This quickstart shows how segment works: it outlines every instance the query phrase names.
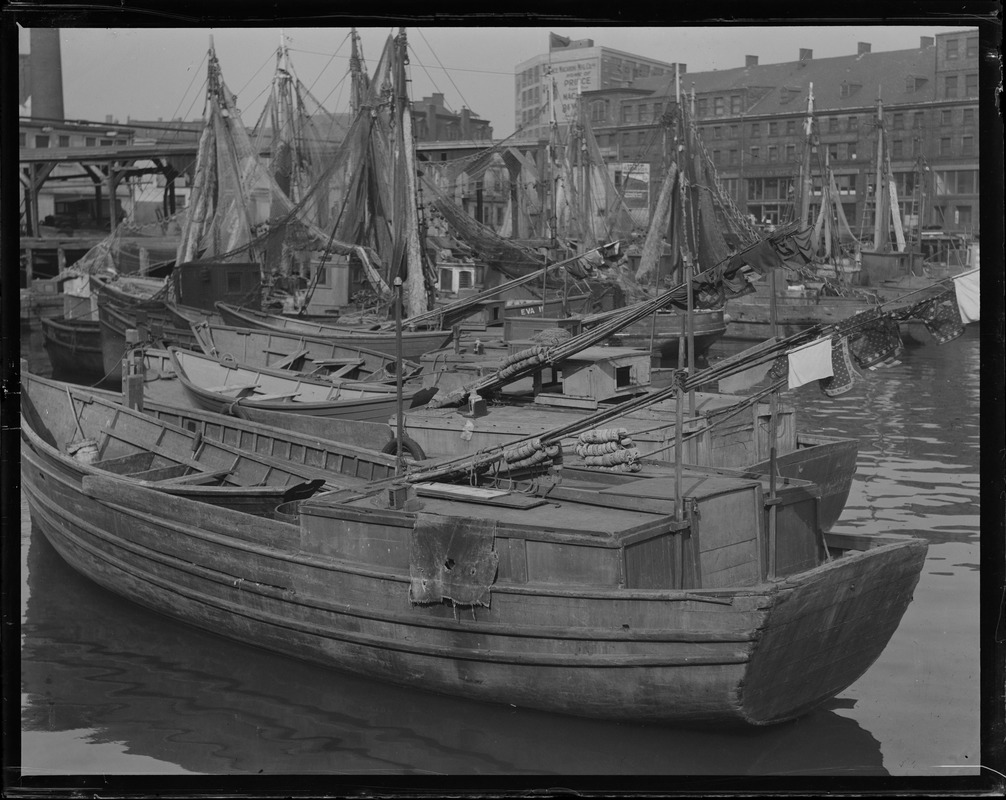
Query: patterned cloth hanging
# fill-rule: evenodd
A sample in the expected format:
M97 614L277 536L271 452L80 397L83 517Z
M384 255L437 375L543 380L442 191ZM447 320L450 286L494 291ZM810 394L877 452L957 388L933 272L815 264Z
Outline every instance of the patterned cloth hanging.
M835 397L846 393L853 388L856 378L860 377L852 362L849 350L848 337L836 335L832 337L832 349L831 353L833 373L832 377L821 380L819 384L824 394L830 397Z
M924 301L917 306L915 310L916 316L922 321L929 332L939 344L944 344L963 335L964 331L955 290L948 288L938 296Z
M893 366L901 363L897 357L904 351L897 322L889 315L882 314L876 321L863 328L858 335L851 339L850 348L855 361L860 367L874 369Z

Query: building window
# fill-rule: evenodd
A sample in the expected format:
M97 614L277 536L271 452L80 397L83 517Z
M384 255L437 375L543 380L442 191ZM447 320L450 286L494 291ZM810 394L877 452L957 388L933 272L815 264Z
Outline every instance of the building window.
M967 74L965 77L965 96L970 97L978 96L978 77L977 72L973 74Z
M647 142L647 137L648 135L647 131L641 130L637 132L637 144L640 146L644 146Z
M830 117L828 127L829 133L835 133L839 131L840 121L838 117Z
M914 137L912 141L913 144L912 149L912 156L918 156L922 154L922 139L919 137Z
M949 75L945 77L945 98L955 98L957 95L957 75Z
M941 137L939 144L939 156L951 156L951 137Z
M607 101L595 101L590 105L591 113L591 120L596 122L605 121L607 117Z
M966 41L966 57L969 59L974 59L978 57L978 37L968 37Z
M25 132L19 132L19 147L27 147L27 137Z
M974 137L970 135L966 135L962 137L962 142L961 155L974 155Z
M767 147L768 162L774 162L778 161L778 146L771 145Z
M904 127L904 114L899 112L893 114L892 121L892 125L893 129L899 130Z
M649 112L649 108L648 104L641 103L638 108L638 122L650 122Z
M847 118L847 123L846 127L847 131L858 131L858 116L853 115Z
M785 152L786 152L786 158L787 162L794 162L796 155L796 148L794 144L787 144Z
M712 130L714 139L720 139L722 135L722 126L714 126Z
M730 110L731 114L737 114L741 113L741 97L738 95L734 95L730 97Z
M975 109L971 108L963 109L963 124L968 125L973 125L975 122Z
M751 123L750 129L750 133L751 137L756 138L760 137L760 123Z
M736 165L738 162L738 155L739 151L735 149L729 150L729 165Z
M627 104L622 106L621 112L621 121L624 123L631 121L631 106Z
M70 147L70 135L60 135L58 138L58 147Z
M827 145L828 151L828 155L829 159L835 161L839 160L839 147L837 143L832 143Z
M899 139L892 141L892 158L903 158L903 141Z
M697 100L696 107L696 113L699 118L703 118L707 116L708 108L708 101L705 97Z
M920 129L924 127L924 113L920 111L913 113L913 129Z
M663 113L663 103L654 103L653 112L654 116L654 120L659 121Z
M739 126L737 125L731 125L729 128L729 134L730 138L737 138L738 134Z
M113 143L111 139L101 139L99 144L103 147L108 147L112 146Z
M715 97L714 100L714 116L722 116L725 114L724 97Z
M760 156L760 148L756 146L752 146L750 149L750 156L752 160L758 160Z
M721 150L713 150L713 163L717 165L721 164Z
M794 135L796 131L796 120L788 120L786 123L786 135Z
M768 127L768 134L770 137L774 137L778 135L778 122L769 122Z
M951 109L945 109L941 111L941 117L940 121L941 125L947 126L952 124L952 118L953 114Z
M977 171L967 170L962 170L956 172L956 192L959 194L971 194L976 192L976 179Z
M958 39L947 39L945 47L946 58L951 60L958 58Z
M956 224L964 226L965 225L972 225L972 206L958 206L955 212L955 220Z

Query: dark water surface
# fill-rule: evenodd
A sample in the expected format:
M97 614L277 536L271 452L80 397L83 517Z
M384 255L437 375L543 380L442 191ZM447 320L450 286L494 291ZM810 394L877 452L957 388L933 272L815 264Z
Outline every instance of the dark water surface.
M955 775L976 773L979 760L979 331L970 329L963 338L942 347L930 344L908 350L900 366L872 373L849 395L829 400L813 384L785 394L797 406L801 431L860 438L858 472L838 531L907 533L930 541L929 555L913 601L887 649L865 675L827 707L792 723L750 731L699 731L593 721L451 699L346 676L211 636L123 601L72 572L31 524L24 500L21 507L22 603L22 767L25 775L237 773L369 776L514 774L723 775ZM49 372L37 332L23 337L22 352L36 371ZM733 348L725 342L709 355L712 360Z

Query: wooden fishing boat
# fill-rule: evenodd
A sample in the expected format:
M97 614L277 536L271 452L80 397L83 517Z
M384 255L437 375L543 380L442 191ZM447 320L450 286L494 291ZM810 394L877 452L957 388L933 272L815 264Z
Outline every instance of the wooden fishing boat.
M323 337L250 328L243 328L199 322L193 326L192 331L202 352L225 361L231 360L252 367L290 370L328 378L379 383L395 382L395 358L386 353L348 344L342 344ZM420 373L421 365L403 360L403 380Z
M232 306L217 302L216 307L226 323L239 327L254 328L289 333L298 333L324 337L334 342L351 346L356 345L391 355L396 355L396 332L384 330L368 330L324 324ZM407 329L402 331L402 358L414 360L426 352L445 346L452 336L452 332L445 330L426 330L412 331Z
M89 278L90 289L102 300L129 308L162 309L167 295L166 280L133 275L118 274L112 275L91 274Z
M91 383L101 381L105 376L99 322L88 319L68 319L61 316L53 318L40 318L44 346L54 373L61 376L78 378L83 382Z
M256 369L237 363L225 362L205 355L169 347L175 373L196 404L205 409L220 413L232 413L235 406L299 414L366 420L384 420L394 413L397 406L397 388L381 384L341 381L327 381L289 374L282 370ZM411 386L403 390L403 402L407 405L433 395Z
M821 533L814 521L815 494L802 484L780 485L774 505L778 525L769 529L762 481L686 472L677 491L675 480L570 471L558 484L537 482L505 488L418 482L403 505L393 482L342 491L294 503L276 519L261 518L149 489L109 473L51 486L45 463L31 458L23 466L23 484L33 517L45 537L74 569L117 594L206 630L333 668L403 685L475 699L582 716L676 724L711 723L766 725L798 717L828 701L859 678L881 653L904 615L923 566L927 544L911 537Z
M112 400L76 387L27 375L22 377L22 457L26 470L34 470L50 493L79 492L82 479L90 475L115 475L132 486L145 486L164 493L186 496L195 500L257 514L270 514L281 503L308 496L324 486L340 485L334 476L324 476L278 458L248 453L130 409Z
M189 326L180 327L166 309L146 308L132 309L99 300L98 307L101 352L104 372L112 381L121 379L122 360L126 351L126 330L131 329L137 330L140 344L162 348L169 346L177 346L189 349L199 349L199 342Z
M875 296L828 296L811 289L783 289L776 294L776 335L786 337L820 324L834 324L855 314L875 307L881 301ZM759 286L755 293L728 301L726 309L729 320L726 326L726 338L764 341L772 336L771 299L768 286Z
M665 361L675 362L678 358L680 344L687 335L687 312L672 309L659 311L654 315L631 324L611 337L612 345L650 350L653 356ZM723 309L698 309L692 311L694 339L694 351L697 358L703 356L716 341L723 337L727 330Z
M617 408L620 403L654 393L646 350L610 347L590 347L563 362L560 368L537 378L531 391L498 398L476 418L467 406L459 408L420 407L406 411L402 420L410 449L429 457L469 455L566 427L594 411ZM710 392L694 392L694 411L689 403L682 415L682 458L686 464L740 470L751 473L767 472L772 444L769 403L741 396ZM859 443L854 439L809 435L798 432L795 409L790 404L778 403L776 417L777 474L810 481L822 487L821 527L829 530L843 511L855 472ZM623 429L642 458L671 464L676 458L677 405L673 397L622 414L609 425ZM573 435L561 439L566 463L583 463L576 453L577 437ZM478 372L456 369L456 383L470 382ZM446 390L453 387L447 372L436 373ZM320 425L314 433L326 436Z

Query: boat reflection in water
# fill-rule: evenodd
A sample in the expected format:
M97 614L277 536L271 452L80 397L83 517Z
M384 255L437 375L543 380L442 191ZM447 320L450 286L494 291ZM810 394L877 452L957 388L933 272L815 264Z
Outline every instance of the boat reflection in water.
M855 721L830 710L818 710L794 722L751 731L724 732L606 723L450 698L365 680L244 646L155 615L94 585L70 569L33 525L28 553L28 587L22 656L24 772L124 772L142 756L198 773L449 774L572 774L587 771L598 774L829 774L886 775L878 741ZM88 744L119 743L124 753L116 760L65 767L46 732L62 743L86 730Z

